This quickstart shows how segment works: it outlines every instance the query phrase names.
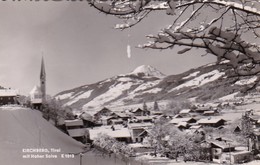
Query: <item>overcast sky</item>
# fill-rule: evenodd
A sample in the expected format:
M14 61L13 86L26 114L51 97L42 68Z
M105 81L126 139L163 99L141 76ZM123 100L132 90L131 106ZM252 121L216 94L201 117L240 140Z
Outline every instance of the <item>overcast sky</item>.
M4 87L10 87L19 90L21 94L27 95L34 86L39 84L39 79L41 59L44 55L47 78L47 93L53 95L65 90L99 81L116 75L130 72L139 66L144 64L153 66L162 72L167 75L176 74L186 71L189 69L209 63L216 59L212 56L201 57L204 51L195 51L186 55L178 55L175 49L166 51L146 50L135 48L138 44L145 43L147 34L154 34L159 30L167 26L171 22L171 17L166 15L165 11L151 15L144 21L136 26L130 29L122 31L114 29L114 25L123 21L111 16L107 16L90 7L86 2L69 2L65 1L59 2L41 2L1 2L0 9L0 85ZM127 45L130 44L132 49L131 58L127 58Z

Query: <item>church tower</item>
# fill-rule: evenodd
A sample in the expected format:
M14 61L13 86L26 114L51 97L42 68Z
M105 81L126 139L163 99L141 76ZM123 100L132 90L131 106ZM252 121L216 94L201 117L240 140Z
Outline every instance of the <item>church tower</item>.
M46 100L46 76L45 69L44 60L42 56L41 66L40 79L40 87L42 95L42 102L44 103Z

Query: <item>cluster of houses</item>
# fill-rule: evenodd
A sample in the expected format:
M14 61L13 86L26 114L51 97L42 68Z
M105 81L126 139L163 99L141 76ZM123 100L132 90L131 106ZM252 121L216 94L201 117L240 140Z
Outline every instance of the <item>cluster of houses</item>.
M101 134L106 134L118 140L133 146L138 143L139 148L148 148L142 151L149 151L149 145L146 138L150 133L155 121L162 118L169 122L169 123L183 131L195 133L203 133L203 128L208 127L215 129L222 129L227 123L227 121L220 117L218 108L207 107L199 106L195 109L187 109L181 110L176 116L169 116L165 115L160 111L152 111L144 110L139 108L132 110L122 112L114 111L106 108L90 113L83 112L76 120L65 120L65 125L69 135L78 140L82 140L90 142L92 141ZM251 140L250 146L242 144L236 144L231 140L223 137L205 138L203 144L210 147L210 160L215 162L222 163L228 162L233 163L240 163L252 160L252 150L259 149L260 145L260 133L256 132ZM255 121L255 126L260 126L260 120ZM234 131L242 131L238 126Z

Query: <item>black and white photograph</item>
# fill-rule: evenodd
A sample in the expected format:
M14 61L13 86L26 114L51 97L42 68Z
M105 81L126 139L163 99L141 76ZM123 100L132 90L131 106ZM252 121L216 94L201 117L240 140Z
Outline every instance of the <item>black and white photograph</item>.
M260 165L260 0L1 0L0 5L0 164L9 165L241 165Z

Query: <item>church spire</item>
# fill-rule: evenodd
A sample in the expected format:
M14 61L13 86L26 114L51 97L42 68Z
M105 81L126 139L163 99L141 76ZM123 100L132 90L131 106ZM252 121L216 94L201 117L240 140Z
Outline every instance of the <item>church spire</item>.
M41 66L40 79L45 78L46 78L45 67L44 63L44 59L42 56Z
M40 80L40 84L41 82L40 87L42 95L43 102L47 101L46 100L46 75L45 71L44 58L42 57L41 65Z

